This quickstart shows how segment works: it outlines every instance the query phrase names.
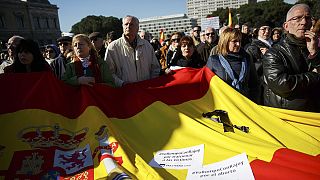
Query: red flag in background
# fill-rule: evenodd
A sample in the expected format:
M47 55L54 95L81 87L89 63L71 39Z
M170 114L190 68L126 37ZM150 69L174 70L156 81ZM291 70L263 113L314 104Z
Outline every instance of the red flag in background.
M228 8L229 9L228 22L228 27L231 27L232 29L232 19L231 10L232 9Z
M160 31L160 36L159 41L161 45L163 41L164 43L165 37L164 32L162 28Z

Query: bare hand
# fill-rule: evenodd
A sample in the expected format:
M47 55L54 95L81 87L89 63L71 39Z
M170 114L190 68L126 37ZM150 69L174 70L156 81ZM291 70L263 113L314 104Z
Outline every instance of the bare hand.
M165 69L165 74L168 74L166 75L170 74L174 74L174 73L170 68L166 68L168 69Z
M317 53L318 45L318 38L316 34L314 32L310 31L307 30L305 33L306 40L307 46L307 48L309 52L311 55L315 55Z
M268 49L269 48L260 48L261 53L264 55Z
M78 80L79 84L91 86L93 86L93 85L95 82L95 78L94 77L90 77L82 76L78 78Z

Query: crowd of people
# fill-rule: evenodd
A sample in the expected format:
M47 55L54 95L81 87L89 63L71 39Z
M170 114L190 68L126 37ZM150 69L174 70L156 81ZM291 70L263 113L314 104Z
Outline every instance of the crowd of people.
M181 32L173 32L162 44L145 31L139 32L139 19L129 15L123 18L123 34L119 39L115 39L110 33L106 41L100 32L93 32L89 35L78 34L73 37L64 36L56 40L58 45L52 44L46 45L42 53L35 41L18 36L14 36L9 39L7 44L8 54L2 57L0 68L0 73L20 73L46 71L50 71L59 79L71 85L85 85L92 86L96 83L102 83L114 87L121 87L127 84L154 78L163 75L171 75L177 67L208 68L236 90L258 104L273 107L305 111L320 112L320 65L319 23L311 15L309 6L303 4L296 4L288 11L283 27L272 27L266 22L261 21L255 28L250 28L248 24L232 27L223 26L217 31L211 26L202 31L200 26L195 26L187 36Z

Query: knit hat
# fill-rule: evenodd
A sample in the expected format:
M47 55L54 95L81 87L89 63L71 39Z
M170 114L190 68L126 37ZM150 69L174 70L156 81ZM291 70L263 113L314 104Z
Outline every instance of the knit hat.
M59 56L60 52L59 48L55 45L54 44L50 44L45 46L47 47L45 48L50 48L54 50L56 55L55 58L58 56Z
M255 27L259 29L260 27L267 26L271 27L271 23L267 21L260 21L256 23Z

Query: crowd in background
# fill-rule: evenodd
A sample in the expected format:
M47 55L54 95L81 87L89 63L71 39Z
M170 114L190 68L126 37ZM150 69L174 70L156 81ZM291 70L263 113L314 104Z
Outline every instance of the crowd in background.
M306 111L320 112L320 53L318 53L320 45L318 37L320 21L310 15L310 8L304 4L297 4L289 10L283 27L272 27L266 22L261 21L256 27L251 27L247 24L237 25L230 27L225 26L217 30L211 27L202 30L200 26L193 27L187 36L184 32L174 32L161 42L144 31L139 32L139 20L133 16L127 16L123 18L123 36L115 40L113 32L108 33L106 39L100 32L93 32L89 35L78 34L73 37L64 36L57 39L57 44L49 44L40 48L35 41L18 36L14 36L9 39L7 45L7 54L1 54L0 73L20 73L44 71L52 72L58 79L72 85L85 85L92 86L96 83L102 83L114 87L120 87L130 83L151 79L163 75L171 75L176 69L185 67L194 68L200 68L207 67L236 90L258 104L281 108Z

